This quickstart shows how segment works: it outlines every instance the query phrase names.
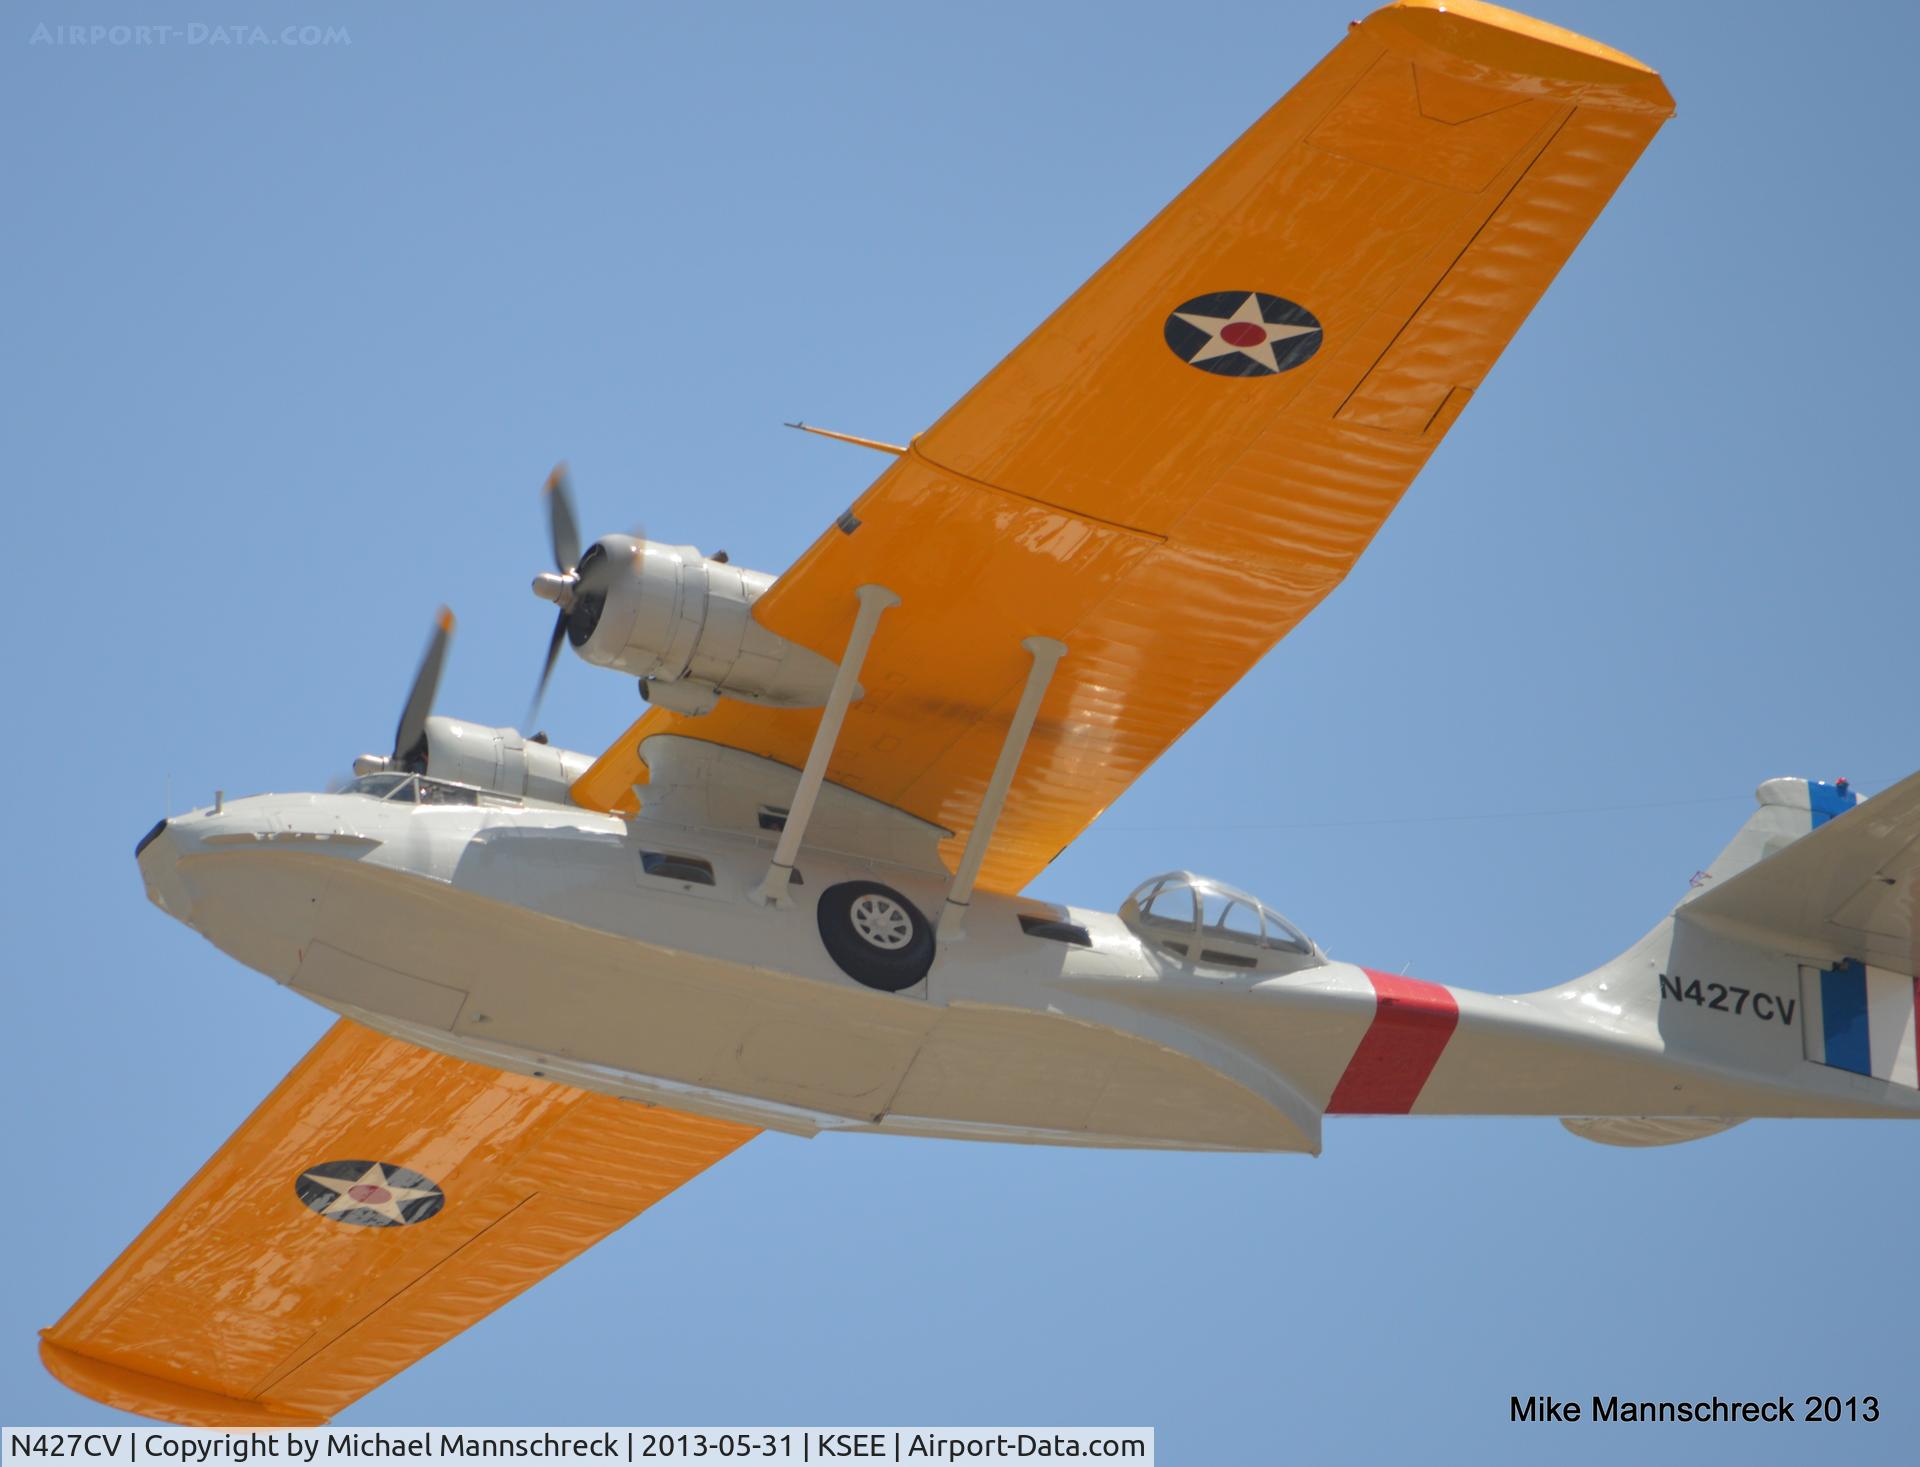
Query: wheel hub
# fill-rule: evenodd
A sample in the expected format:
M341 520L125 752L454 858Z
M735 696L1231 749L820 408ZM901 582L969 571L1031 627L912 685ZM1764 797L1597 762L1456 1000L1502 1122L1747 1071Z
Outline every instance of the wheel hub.
M877 948L887 951L897 951L907 946L913 935L912 919L904 908L889 897L876 893L865 893L855 899L849 912L854 929L864 941Z

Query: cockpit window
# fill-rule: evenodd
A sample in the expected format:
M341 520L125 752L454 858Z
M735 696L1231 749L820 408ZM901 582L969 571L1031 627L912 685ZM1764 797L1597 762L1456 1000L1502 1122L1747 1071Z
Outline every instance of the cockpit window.
M376 799L384 799L393 794L396 789L412 777L402 773L375 773L356 778L344 788L343 793L366 795Z
M343 792L366 795L372 798L397 803L436 805L475 805L481 792L474 788L406 773L382 772L359 777L346 786Z
M472 787L421 777L417 781L417 801L424 805L477 805L479 791Z

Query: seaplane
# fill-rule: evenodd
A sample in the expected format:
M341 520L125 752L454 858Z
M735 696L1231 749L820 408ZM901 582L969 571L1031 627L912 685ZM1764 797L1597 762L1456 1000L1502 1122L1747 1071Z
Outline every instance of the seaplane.
M778 577L687 547L609 533L583 548L565 475L546 487L553 564L533 584L555 614L541 688L561 652L636 681L647 708L597 755L431 711L454 623L441 615L387 752L363 756L344 789L235 797L155 823L135 848L146 896L236 960L340 1018L40 1341L45 1367L96 1402L173 1423L226 1427L318 1425L764 1131L886 1134L1067 1146L1319 1154L1328 1115L1540 1115L1611 1146L1692 1142L1755 1117L1917 1117L1913 916L1920 875L1920 775L1865 800L1842 780L1767 779L1746 826L1636 945L1585 975L1532 994L1494 995L1336 960L1265 899L1181 869L1149 875L1110 912L1023 896L1037 874L1346 576L1674 105L1656 71L1578 35L1472 0L1400 0L1369 16L943 417L904 445L857 439L891 462Z

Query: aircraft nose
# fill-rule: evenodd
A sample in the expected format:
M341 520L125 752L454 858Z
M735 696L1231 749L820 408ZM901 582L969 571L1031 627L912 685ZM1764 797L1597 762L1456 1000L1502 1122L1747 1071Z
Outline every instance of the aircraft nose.
M189 921L190 895L178 871L179 847L176 837L170 832L168 819L161 819L137 842L135 854L148 897L157 906L178 920Z
M136 861L147 848L167 829L169 822L168 818L162 818L140 839L135 848Z

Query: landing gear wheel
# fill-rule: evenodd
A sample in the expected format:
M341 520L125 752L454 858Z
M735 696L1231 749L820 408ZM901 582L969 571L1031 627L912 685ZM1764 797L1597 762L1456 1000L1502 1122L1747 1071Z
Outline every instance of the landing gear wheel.
M841 969L863 985L887 992L898 992L917 984L929 971L935 950L932 928L925 917L905 896L875 881L852 881L833 885L821 893L817 905L817 921L823 945Z

